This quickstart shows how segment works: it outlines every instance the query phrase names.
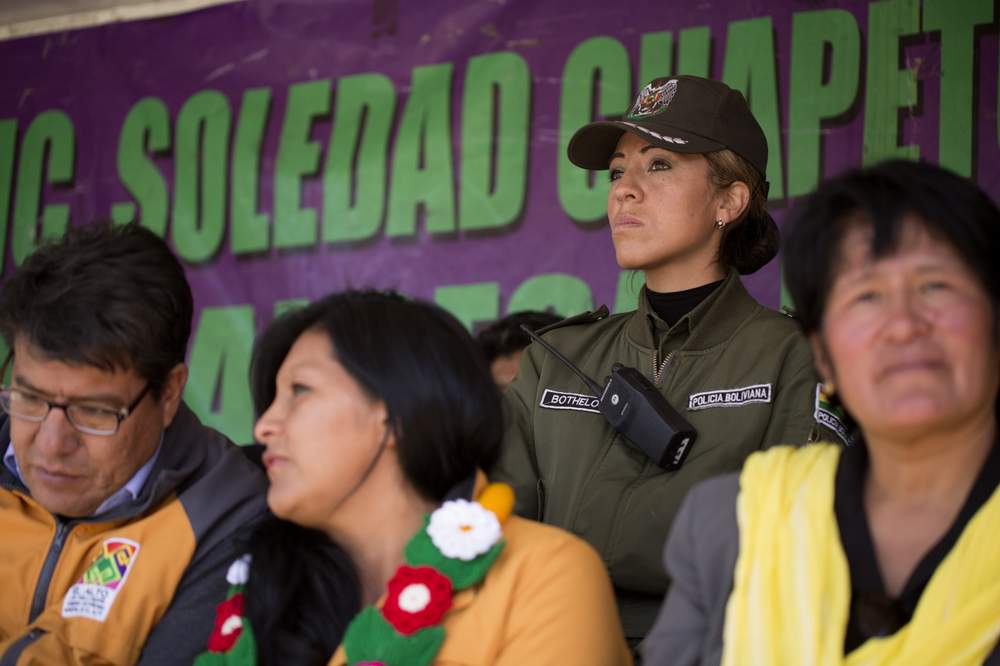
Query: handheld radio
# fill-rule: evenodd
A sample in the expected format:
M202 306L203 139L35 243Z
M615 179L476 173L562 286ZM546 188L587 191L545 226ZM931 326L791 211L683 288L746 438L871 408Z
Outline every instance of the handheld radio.
M615 430L623 435L632 446L643 453L665 470L672 471L680 468L697 437L697 431L662 395L650 381L638 370L616 363L612 366L612 371L603 388L584 373L555 348L522 324L522 330L576 374L599 398L598 410Z

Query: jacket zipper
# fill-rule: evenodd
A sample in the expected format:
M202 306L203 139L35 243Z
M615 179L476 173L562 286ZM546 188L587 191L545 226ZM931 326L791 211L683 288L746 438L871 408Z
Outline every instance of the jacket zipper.
M669 352L664 359L662 363L659 362L659 351L655 350L653 357L653 373L654 385L658 387L660 386L663 378L663 374L667 368L674 355L674 351Z
M15 666L21 655L24 650L48 632L47 631L36 627L31 629L25 634L10 644L6 652L0 656L0 666Z
M48 591L54 571L60 557L67 536L72 524L57 519L55 535L51 543L38 580L33 599L29 619L29 624L33 622L44 609Z

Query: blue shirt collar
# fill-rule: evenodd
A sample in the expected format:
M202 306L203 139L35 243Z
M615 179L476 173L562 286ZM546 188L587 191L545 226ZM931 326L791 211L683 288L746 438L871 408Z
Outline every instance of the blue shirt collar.
M122 487L105 499L92 515L97 515L110 510L126 502L136 499L149 477L162 448L163 440L163 434L161 433L160 441L155 452L144 465L139 468L136 472ZM9 442L3 457L3 462L6 467L22 484L26 485L20 471L12 443Z

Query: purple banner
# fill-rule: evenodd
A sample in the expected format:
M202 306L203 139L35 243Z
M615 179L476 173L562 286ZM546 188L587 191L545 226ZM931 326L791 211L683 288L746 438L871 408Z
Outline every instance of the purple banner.
M623 114L639 85L657 75L689 73L717 77L744 91L769 138L772 211L779 222L792 201L842 169L894 156L931 160L971 177L999 201L997 8L990 1L773 2L615 3L490 0L400 4L394 0L253 0L182 15L0 42L0 232L4 272L11 270L43 239L95 218L138 219L165 236L186 264L197 306L186 398L205 419L240 441L249 441L252 418L245 377L251 339L278 309L348 286L390 287L443 304L471 326L517 309L551 307L565 315L606 302L614 310L630 309L642 277L629 278L617 268L604 215L606 175L587 176L564 158L571 132L593 117ZM745 280L756 297L772 307L780 303L780 272L777 260Z

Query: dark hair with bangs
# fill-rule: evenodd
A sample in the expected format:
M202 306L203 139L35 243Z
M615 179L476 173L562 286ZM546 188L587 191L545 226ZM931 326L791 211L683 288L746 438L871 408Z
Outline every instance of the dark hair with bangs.
M923 162L892 160L867 168L853 170L823 184L795 208L789 221L790 228L783 254L785 277L795 308L795 316L807 335L820 329L844 238L851 228L859 224L872 230L871 253L876 258L888 256L897 251L906 216L917 217L931 236L950 245L977 277L990 296L996 317L1000 291L1000 211L987 195L971 181L938 166Z
M322 331L330 337L332 355L369 395L384 402L397 444L400 461L405 477L423 496L432 501L442 501L450 489L473 475L477 469L491 467L499 454L503 427L499 394L484 360L466 329L452 316L437 306L391 293L372 291L349 291L329 296L305 308L291 312L273 323L256 342L251 369L252 392L258 416L274 401L277 370L297 338L308 330Z
M192 294L181 265L163 240L136 222L117 227L108 222L98 222L69 229L63 238L41 246L0 286L0 330L11 350L17 338L28 343L52 360L95 367L105 371L134 370L149 383L156 397L172 367L183 362L191 327L193 307Z

